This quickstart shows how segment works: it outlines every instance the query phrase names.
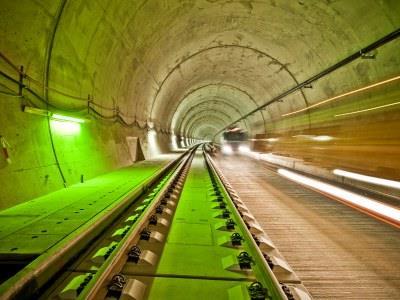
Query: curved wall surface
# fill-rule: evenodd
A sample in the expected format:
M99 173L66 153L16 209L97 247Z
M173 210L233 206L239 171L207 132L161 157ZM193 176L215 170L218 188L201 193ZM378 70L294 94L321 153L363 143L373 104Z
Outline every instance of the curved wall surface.
M217 140L222 129L261 105L396 30L400 27L400 1L316 1L188 0L184 1L140 0L135 1L113 0L70 0L44 1L3 1L0 7L1 72L0 89L0 134L9 152L11 163L4 157L0 161L1 207L10 206L50 191L78 182L82 176L89 178L132 163L128 140L138 136L145 157L150 158L171 148L171 140ZM337 95L400 76L400 39L395 39L312 83L254 113L237 123L253 137L274 138L275 142L257 141L258 149L306 159L329 168L339 166L400 180L398 155L399 129L399 80L395 81L328 102L323 105L291 115L286 115ZM86 122L73 132L60 131L46 116L21 112L24 105L71 116L85 118ZM20 92L18 82L21 73L25 88ZM312 140L318 136L330 136L329 141Z

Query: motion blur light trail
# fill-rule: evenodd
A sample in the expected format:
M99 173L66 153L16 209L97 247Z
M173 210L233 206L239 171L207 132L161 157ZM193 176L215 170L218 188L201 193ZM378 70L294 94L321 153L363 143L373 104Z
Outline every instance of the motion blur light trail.
M400 182L381 178L374 177L346 171L338 169L334 169L336 170L333 170L333 174L340 176L341 176L359 181L365 182L377 185L384 186L397 189L400 189Z
M238 151L241 153L249 153L250 151L250 150L249 146L245 145L241 145L238 147Z
M317 103L313 104L301 109L288 113L282 115L282 117L288 116L309 110L316 107L332 101L338 99L367 90L371 89L372 88L386 84L400 79L400 76L396 76L382 81L357 89L329 98Z
M400 210L380 202L357 194L335 186L289 171L285 169L278 169L279 174L289 179L323 193L327 195L332 196L343 202L347 203L352 206L391 224L400 227Z

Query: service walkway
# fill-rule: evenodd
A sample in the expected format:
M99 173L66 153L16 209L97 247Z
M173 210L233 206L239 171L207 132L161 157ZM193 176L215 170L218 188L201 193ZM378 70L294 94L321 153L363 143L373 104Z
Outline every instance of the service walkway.
M263 163L246 157L234 156L220 157L216 161L226 177L271 238L315 299L400 299L400 230L372 218L344 205L287 180L266 168Z
M133 165L95 178L49 194L32 200L0 212L0 260L5 261L19 257L28 260L42 253L88 222L93 222L100 215L114 206L128 193L137 189L141 189L143 184L163 169L168 163L177 158L178 153L154 160L140 162Z

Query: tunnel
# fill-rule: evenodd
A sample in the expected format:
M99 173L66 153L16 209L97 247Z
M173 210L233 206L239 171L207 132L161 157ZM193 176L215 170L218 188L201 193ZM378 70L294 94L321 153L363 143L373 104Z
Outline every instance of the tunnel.
M400 2L394 0L174 0L0 0L0 257L0 299L252 299L400 299L400 76Z

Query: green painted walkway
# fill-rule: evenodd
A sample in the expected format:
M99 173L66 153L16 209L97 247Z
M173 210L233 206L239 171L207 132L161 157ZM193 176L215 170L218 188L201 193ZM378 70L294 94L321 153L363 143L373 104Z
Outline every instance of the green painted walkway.
M251 283L257 280L264 281L265 274L261 274L257 267L249 271L240 270L231 266L237 264L237 256L242 251L252 251L245 241L241 247L236 248L223 242L229 240L232 232L237 232L244 236L241 228L237 226L235 230L231 231L220 228L225 224L225 220L221 216L222 211L211 188L212 184L202 153L198 150L194 158L183 188L167 239L156 268L152 270L130 263L125 266L122 272L143 282L148 286L145 298L155 300L163 299L186 300L193 299L246 300L250 299L247 288ZM238 224L238 217L232 213L231 217ZM228 205L229 210L233 212L233 206ZM141 247L151 246L143 242ZM225 203L229 203L229 199L225 199Z
M177 158L178 154L164 159L140 162L128 167L94 178L82 184L77 184L32 200L0 212L0 260L20 255L25 256L34 256L42 253L74 231L106 210L118 203L121 198L129 192L140 187L142 183L149 179L170 162L172 158Z

